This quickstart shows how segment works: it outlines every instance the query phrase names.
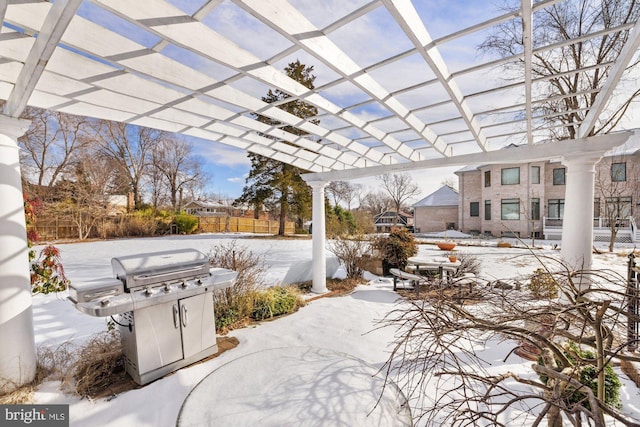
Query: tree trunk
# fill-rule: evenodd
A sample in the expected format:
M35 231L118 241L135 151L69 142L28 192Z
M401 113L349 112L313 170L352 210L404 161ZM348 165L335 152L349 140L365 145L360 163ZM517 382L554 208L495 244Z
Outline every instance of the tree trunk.
M279 224L279 228L278 235L283 236L285 233L285 223L288 213L288 194L284 192L280 200L280 209Z
M617 228L615 227L611 227L610 230L611 231L610 236L609 246L608 248L609 252L613 252L614 248L615 241L617 234Z
M281 206L279 218L279 226L278 235L283 236L285 233L285 224L286 214L284 204L281 204Z

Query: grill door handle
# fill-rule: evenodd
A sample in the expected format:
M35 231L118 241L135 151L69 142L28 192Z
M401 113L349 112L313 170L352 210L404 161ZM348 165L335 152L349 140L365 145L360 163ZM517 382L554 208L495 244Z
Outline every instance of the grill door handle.
M176 329L179 328L180 324L179 321L179 311L178 306L179 305L175 304L173 306L173 315L174 325Z
M187 309L185 305L182 305L182 321L183 327L187 327L188 319Z

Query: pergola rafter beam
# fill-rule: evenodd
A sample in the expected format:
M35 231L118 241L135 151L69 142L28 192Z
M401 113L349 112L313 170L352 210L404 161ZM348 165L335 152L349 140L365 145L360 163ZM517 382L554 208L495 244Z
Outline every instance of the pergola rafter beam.
M0 0L0 26L4 21L5 15L7 7L7 4L8 0Z
M83 0L60 0L55 2L49 11L34 43L11 93L8 98L3 108L4 114L17 118L21 115L43 72L49 60L80 5ZM6 12L6 1L2 9Z
M527 143L531 145L533 142L532 115L532 61L533 39L533 33L532 12L533 0L521 0L522 16L522 35L524 50L524 69L525 103L525 115L527 134Z
M292 99L299 99L320 108L330 111L356 127L366 128L366 123L352 114L345 111L340 114L335 113L343 110L315 92L310 91L299 83L285 76L282 72L263 62L249 52L197 21L187 23L168 25L146 26L141 24L140 20L133 20L114 5L108 6L99 1L100 5L114 14L160 37L171 44L178 46L198 55L228 67L243 75L267 84L291 95ZM185 43L186 39L187 26L203 40L212 40L212 43L206 45L201 43L196 46ZM389 156L369 150L365 156L374 163L387 160L394 161ZM168 7L167 3L161 0L153 0L154 3ZM393 148L402 144L398 141L389 141ZM380 131L370 126L369 131L380 135ZM225 49L237 53L233 56L224 53ZM330 132L326 132L318 135L327 138Z
M592 132L601 113L609 101L625 70L640 47L640 21L636 21L635 25L629 31L628 39L621 51L613 66L609 71L609 75L586 116L579 128L578 136L582 138L586 137Z
M428 141L433 144L435 149L444 154L446 147L440 142L435 134L387 91L348 56L332 42L316 27L286 1L282 0L277 0L266 2L258 0L234 0L238 5L306 51L341 75L345 79L359 88L404 121ZM371 127L369 122L360 127L392 148L399 154L409 160L416 160L417 157L411 148L387 134L381 133Z
M306 123L301 119L262 101L248 95L227 85L221 84L227 88L224 95L217 98L230 103L246 107L246 102L257 102L264 109L261 113L293 126L301 126L312 133L328 139L337 144L345 146L354 142L338 135L334 135L331 131L310 123ZM189 113L194 114L193 109L189 108L185 109L181 104L194 100L193 94L185 97L179 102L169 103L147 112L143 115L137 115L138 119L148 114L157 113L171 106ZM123 57L115 61L112 57L112 62L127 72L137 75L148 75L146 70L138 68ZM374 164L379 162L386 155L369 150L366 146L360 147L356 144L353 148L363 152L367 152ZM216 106L214 111L218 112L217 120L224 120L237 114ZM161 76L155 75L152 80L161 83L177 84L176 82L163 80ZM164 62L168 62L179 68L181 65L165 57ZM62 105L68 106L78 101L70 99ZM147 49L145 56L160 54ZM205 92L193 92L205 97L210 96ZM318 143L318 150L323 150L323 146ZM133 117L127 122L134 122L137 118ZM300 137L292 138L291 142L297 141ZM81 46L73 46L79 50L83 50ZM105 90L105 87L98 87L98 90ZM355 167L351 165L343 165L343 167ZM246 129L256 130L254 126ZM95 52L86 52L94 56ZM237 102L243 99L245 102ZM190 90L184 86L183 89Z
M415 45L417 50L431 68L446 91L476 140L478 145L482 151L487 151L487 144L486 140L482 134L472 112L465 101L462 93L447 67L445 62L436 46L433 46L431 37L413 6L410 2L395 0L383 0L384 4L400 25L403 30L408 37Z
M406 172L424 169L477 164L521 163L554 159L573 154L586 155L590 153L601 153L624 144L629 138L633 136L634 132L627 131L581 139L559 141L549 144L542 144L524 145L503 150L483 152L453 156L446 158L432 159L388 165L375 166L364 169L353 169L342 171L335 171L328 173L312 173L303 175L303 179L307 182L321 181L346 180L375 176L390 173Z
M419 160L433 149L430 145L436 140L435 154L450 156L454 146L468 152L473 141L481 149L501 137L525 135L528 143L544 137L543 131L562 125L554 118L562 112L535 115L537 84L551 79L608 67L612 77L627 68L620 61L597 64L536 78L530 71L534 55L591 39L606 37L630 29L634 23L627 23L536 48L528 37L533 14L561 0L522 1L520 8L431 40L426 25L413 6L394 0L371 0L316 27L303 13L304 8L279 0L267 4L253 0L230 0L266 25L265 30L280 40L284 37L292 43L276 53L262 57L252 48L244 48L217 30L208 18L226 6L222 0L203 0L198 8L187 13L165 0L144 0L144 6L108 0L88 0L96 6L135 25L158 39L144 46L125 34L114 34L109 25L80 16L75 16L70 33L83 29L89 37L61 38L60 53L68 48L74 62L81 56L108 65L77 81L85 83L65 92L38 84L32 91L38 101L46 98L48 107L79 115L86 108L111 119L182 133L215 130L218 134L265 146L282 158L300 157L298 164L309 162L321 168L349 169L364 165L385 165ZM523 53L454 71L439 53L451 41L469 36L510 20L521 20L524 26ZM338 45L343 31L353 24L365 22L370 14L396 23L413 48L376 58L376 63L362 67ZM35 38L45 38L44 20L32 19L31 11L46 17L57 2L0 2L0 15L3 4L7 5L8 24L0 38L0 43ZM301 51L308 52L336 72L339 77L310 91L295 82L274 66ZM458 85L469 73L482 71L506 62L524 63L524 78L514 83L463 94ZM378 74L373 78L372 71L397 66L412 55L432 68L436 77L386 90ZM166 52L168 48L183 49L195 58L219 63L227 72L218 80ZM290 115L277 107L295 99L317 106L322 125ZM287 93L291 98L270 104L264 103L246 84L249 79ZM157 84L161 99L113 83L126 77ZM613 94L608 88L617 85L619 79L612 78L597 97L598 111L591 109L586 117L598 116ZM425 105L429 97L416 102L417 91L430 89L444 88L447 98ZM359 91L353 99L334 101L332 90L340 85ZM7 69L28 60L10 55L0 59ZM46 70L45 79L67 79L59 66L57 70ZM252 119L258 113L280 123L271 127ZM119 49L98 49L102 36ZM560 95L553 99L598 92L599 87L580 93ZM492 135L490 129L514 127L513 131ZM493 109L484 99L504 97ZM288 126L304 131L308 137L286 132ZM524 100L513 101L517 91L523 94ZM336 32L336 39L327 37ZM8 76L6 82L14 84Z

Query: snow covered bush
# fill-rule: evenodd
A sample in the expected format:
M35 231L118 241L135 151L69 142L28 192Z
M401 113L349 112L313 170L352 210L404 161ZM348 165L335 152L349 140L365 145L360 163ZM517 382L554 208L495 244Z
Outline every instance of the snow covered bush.
M246 247L238 244L235 239L229 242L214 245L208 255L211 266L231 269L238 273L235 284L228 288L214 293L215 314L216 330L223 331L229 329L247 320L253 312L256 290L264 286L264 274L266 270L264 256L256 254Z
M534 297L539 299L546 298L558 298L558 285L553 275L542 268L537 268L532 275L528 288Z
M418 251L417 244L412 234L404 228L395 228L386 236L376 237L372 242L373 248L378 250L382 258L384 274L387 274L389 268L395 267L403 269L407 266L408 258L416 255Z
M328 241L329 250L334 254L345 269L347 278L349 279L362 277L364 270L367 261L363 259L363 255L367 252L370 245L369 241L362 236L356 236L350 239L341 237Z
M268 319L297 311L299 307L304 306L304 302L297 288L292 286L284 287L273 287L256 292L254 307L251 317L256 320L263 320Z

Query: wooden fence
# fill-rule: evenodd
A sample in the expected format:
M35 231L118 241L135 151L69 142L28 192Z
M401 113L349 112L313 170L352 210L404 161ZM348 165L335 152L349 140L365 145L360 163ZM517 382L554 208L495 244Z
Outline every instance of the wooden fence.
M273 234L277 234L279 229L279 222L271 220L256 220L251 218L231 217L198 217L198 226L196 232L239 232ZM30 231L35 231L41 241L52 241L64 239L79 239L78 227L71 219L63 217L39 217L35 226L31 225L26 228ZM106 230L120 223L127 221L126 217L119 216L117 217L105 217L96 222L89 233L89 238L98 238L113 237ZM293 234L295 230L295 224L291 222L285 222L285 234ZM150 230L140 230L131 236L148 235ZM176 228L170 227L171 231ZM125 237L119 235L115 237Z
M39 240L46 241L65 239L78 239L79 237L78 226L69 218L51 217L49 218L38 218L37 224L35 226L31 225L27 226L27 231L34 231L37 233Z
M198 229L202 232L243 232L252 233L275 234L279 231L279 221L269 220L262 220L249 218L235 217L198 217ZM285 222L285 234L293 234L295 231L295 226L293 222Z

